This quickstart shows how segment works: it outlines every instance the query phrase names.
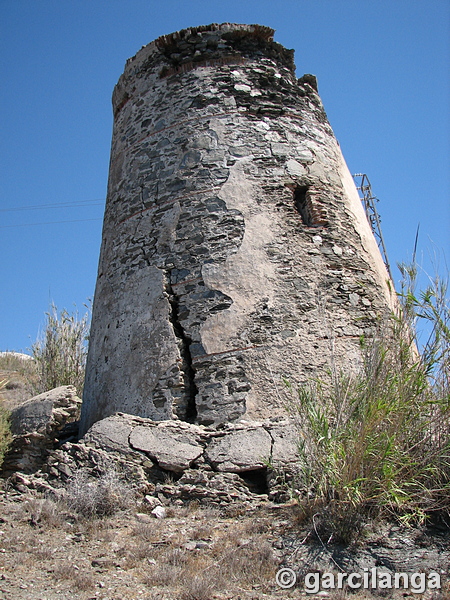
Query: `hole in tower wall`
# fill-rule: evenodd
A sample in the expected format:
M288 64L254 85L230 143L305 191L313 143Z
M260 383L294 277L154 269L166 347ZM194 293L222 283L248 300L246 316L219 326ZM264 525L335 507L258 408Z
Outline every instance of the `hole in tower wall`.
M254 470L238 473L239 476L252 493L259 494L268 494L269 492L268 484L267 479L267 468L260 469Z
M296 186L294 189L294 207L300 215L303 224L308 227L326 227L329 223L329 218L322 190L315 189L310 186Z
M294 191L294 205L301 217L303 224L307 226L313 226L314 222L312 213L311 208L311 200L308 193L309 189L309 186L297 186Z

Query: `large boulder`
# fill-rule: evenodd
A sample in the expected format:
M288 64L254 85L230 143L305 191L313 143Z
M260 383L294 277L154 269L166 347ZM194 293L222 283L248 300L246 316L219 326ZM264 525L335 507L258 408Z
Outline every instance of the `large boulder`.
M194 466L207 465L217 472L241 473L265 469L269 464L281 469L298 462L298 433L291 422L244 422L237 424L231 424L221 429L196 425L178 420L154 421L150 419L117 413L94 424L81 441L90 446L127 455L139 453L144 454L160 467L170 472L181 473Z
M166 421L161 423L155 427L138 426L133 429L129 442L134 449L147 453L160 467L175 472L182 472L189 468L203 453L204 447L198 442L200 436L196 435L195 426L179 422Z
M271 457L271 464L275 467L285 467L294 464L298 464L299 458L299 448L300 436L298 428L293 424L289 422L274 423L269 430L273 441Z
M222 437L212 440L205 453L205 457L215 470L220 471L238 473L262 469L269 463L271 456L272 439L269 433L262 427L246 428L239 431L233 431Z
M14 409L11 414L11 430L14 435L22 435L35 432L42 433L55 437L57 432L61 430L68 422L75 421L79 419L81 405L81 399L77 397L77 392L74 386L69 385L65 386L61 386L40 394L32 398Z
M73 396L74 390L63 389L35 397L14 414L15 443L18 451L10 453L8 465L15 467L15 487L21 491L26 488L49 493L54 488L56 495L79 469L93 477L112 467L143 493L157 493L160 499L179 501L197 500L219 504L248 499L262 494L275 501L284 501L289 496L285 489L298 468L298 434L293 423L287 421L241 422L218 428L192 424L179 420L153 421L152 419L117 413L95 423L78 443L67 443L55 449L55 442L60 434L57 428L60 418L70 411L71 402L78 406L79 399Z
M124 415L119 413L106 418L97 422L91 427L82 440L88 446L99 448L106 451L112 451L124 454L129 454L132 450L129 443L129 438L135 424L135 419L130 415Z
M77 435L77 424L79 419L81 404L81 399L77 396L76 387L68 385L59 387L34 397L12 410L11 417L11 429L13 436L13 440L3 462L2 471L6 474L17 471L25 473L32 473L38 470L46 460L49 451L65 441L75 439Z

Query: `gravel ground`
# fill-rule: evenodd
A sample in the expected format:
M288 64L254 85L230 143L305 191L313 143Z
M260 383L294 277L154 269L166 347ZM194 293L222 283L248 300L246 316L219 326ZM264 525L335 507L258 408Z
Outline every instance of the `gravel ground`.
M384 524L366 534L364 542L352 547L319 542L310 527L301 522L297 505L234 505L227 508L203 508L197 505L166 507L166 518L156 519L138 505L109 517L84 519L61 504L29 496L8 494L3 491L0 496L0 600L59 600L64 599L135 600L139 599L180 600L267 600L329 597L335 600L384 597L391 598L418 597L410 590L374 590L363 594L340 590L323 590L318 594L307 594L300 586L282 590L274 579L279 568L291 567L303 582L306 571L338 571L342 565L359 569L376 555L379 568L410 566L425 572L438 569L442 576L442 588L446 588L445 572L449 569L450 535L446 529L423 530L403 529L395 525ZM448 588L439 592L426 592L421 598L450 599Z

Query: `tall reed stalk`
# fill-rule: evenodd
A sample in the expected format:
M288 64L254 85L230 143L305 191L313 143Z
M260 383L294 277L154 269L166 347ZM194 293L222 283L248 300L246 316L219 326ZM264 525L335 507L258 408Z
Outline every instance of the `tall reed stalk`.
M40 338L32 347L32 354L35 361L38 374L36 389L38 393L46 391L62 385L74 385L80 395L83 387L87 352L87 342L89 330L89 324L88 313L80 318L77 312L71 315L66 309L58 313L56 306L52 305L50 311L46 313L47 319L43 333Z
M12 439L10 428L10 423L9 421L10 413L3 404L3 400L0 394L0 468L1 467L5 454ZM0 383L0 393L2 389L6 387L7 380L2 380Z

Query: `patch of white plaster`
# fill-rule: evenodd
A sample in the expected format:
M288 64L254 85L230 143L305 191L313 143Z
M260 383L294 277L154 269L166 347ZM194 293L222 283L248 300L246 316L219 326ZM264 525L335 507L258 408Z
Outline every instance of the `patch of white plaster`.
M203 345L207 353L221 352L230 349L230 340L238 338L257 302L264 297L269 305L273 302L276 279L275 271L265 256L264 245L272 240L270 217L262 211L256 202L256 194L250 182L243 172L245 161L241 160L235 164L231 170L227 183L223 186L219 195L226 203L228 208L238 210L244 215L245 231L242 243L236 254L230 255L224 263L210 263L203 266L202 275L206 285L212 289L219 290L232 298L233 302L230 308L209 317L202 326L200 332Z

